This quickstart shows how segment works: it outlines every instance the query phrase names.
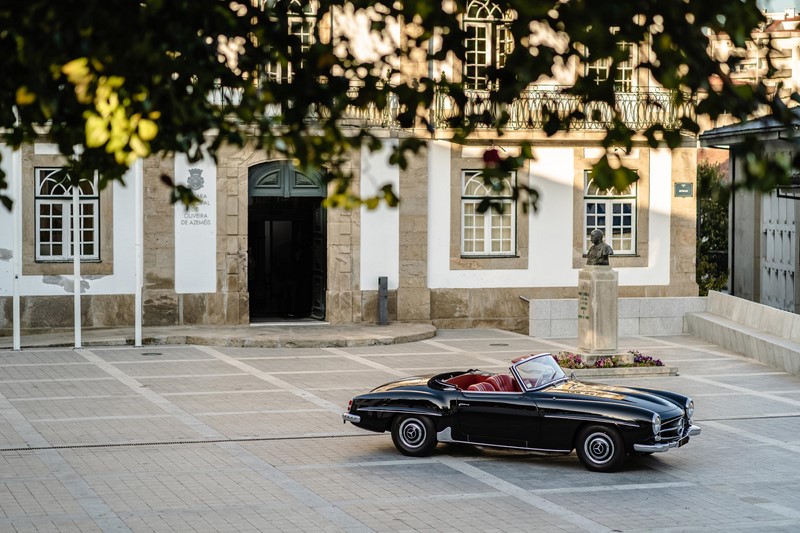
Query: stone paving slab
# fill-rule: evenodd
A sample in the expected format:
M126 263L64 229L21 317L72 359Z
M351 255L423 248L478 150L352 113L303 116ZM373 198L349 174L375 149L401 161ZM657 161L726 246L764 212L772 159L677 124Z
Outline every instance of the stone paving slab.
M0 350L0 531L311 531L315 532L422 531L540 531L555 532L800 531L800 380L690 336L624 337L620 343L680 368L680 376L596 377L596 381L674 390L692 395L697 405L696 420L704 432L680 450L631 459L621 473L601 474L585 471L574 454L556 457L441 444L430 458L407 458L396 451L388 434L369 433L341 423L340 413L350 398L392 378L444 369L505 370L512 358L527 353L574 348L575 339L537 339L498 330L440 330L432 337L403 344L303 348L200 345L125 346Z

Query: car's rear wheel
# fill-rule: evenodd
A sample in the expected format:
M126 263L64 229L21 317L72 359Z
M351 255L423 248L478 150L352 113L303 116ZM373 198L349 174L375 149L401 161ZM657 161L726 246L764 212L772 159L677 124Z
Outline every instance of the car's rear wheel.
M600 472L611 472L620 468L624 463L626 456L623 439L617 430L609 426L591 425L583 429L578 436L576 444L576 451L579 458L587 469Z
M433 424L429 418L421 415L404 415L396 417L392 425L391 433L394 444L399 451L405 455L412 456L425 456L431 453L437 444L435 429Z

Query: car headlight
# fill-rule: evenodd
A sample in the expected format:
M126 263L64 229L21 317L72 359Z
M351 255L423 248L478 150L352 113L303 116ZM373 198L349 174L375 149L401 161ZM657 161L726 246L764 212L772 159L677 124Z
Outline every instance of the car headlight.
M653 415L652 422L652 427L655 438L656 441L660 441L661 437L660 438L661 424L661 417L657 413Z
M692 400L691 399L687 399L685 407L685 412L689 422L691 423L693 417L694 411L694 404Z

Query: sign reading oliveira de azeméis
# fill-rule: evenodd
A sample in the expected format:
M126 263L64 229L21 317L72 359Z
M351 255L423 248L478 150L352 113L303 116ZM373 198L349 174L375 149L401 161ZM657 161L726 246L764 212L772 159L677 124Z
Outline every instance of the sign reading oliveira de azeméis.
M191 164L184 155L177 155L175 161L175 182L185 186L193 191L199 202L187 208L179 203L174 206L175 232L175 292L180 293L212 293L216 291L216 232L217 218L216 181L217 173L216 166L212 159L207 157Z
M204 225L207 226L211 225L211 220L209 217L208 209L211 205L208 199L208 195L203 191L205 183L202 174L203 170L198 168L192 168L188 170L189 174L187 182L188 187L192 190L200 202L189 207L184 214L180 224L186 226Z

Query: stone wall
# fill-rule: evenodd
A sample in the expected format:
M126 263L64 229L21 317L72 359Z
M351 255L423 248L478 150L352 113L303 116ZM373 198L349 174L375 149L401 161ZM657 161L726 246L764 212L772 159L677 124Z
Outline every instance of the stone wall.
M61 330L72 330L74 323L74 315L73 298L70 294L61 296L48 296L20 297L21 330L27 333L43 333ZM81 299L81 323L83 328L117 327L129 325L133 328L134 318L134 295L83 295ZM12 298L1 298L0 303L0 335L12 335Z
M519 298L520 290L507 288L487 288L483 289L436 289L431 291L431 322L438 328L496 328L523 333L527 333L527 304Z
M175 253L173 206L169 202L168 191L161 182L161 174L174 178L174 160L170 158L150 158L144 162L144 267L143 322L145 326L205 324L240 324L249 322L246 245L247 225L247 168L253 155L253 150L228 147L223 149L218 158L217 181L217 254L216 261L217 293L177 294L174 289Z
M706 297L656 297L652 298L622 298L618 299L619 335L671 335L687 333L686 314L704 310L706 305ZM527 333L532 336L548 338L569 338L576 337L578 332L578 299L531 299L529 306L530 318Z

